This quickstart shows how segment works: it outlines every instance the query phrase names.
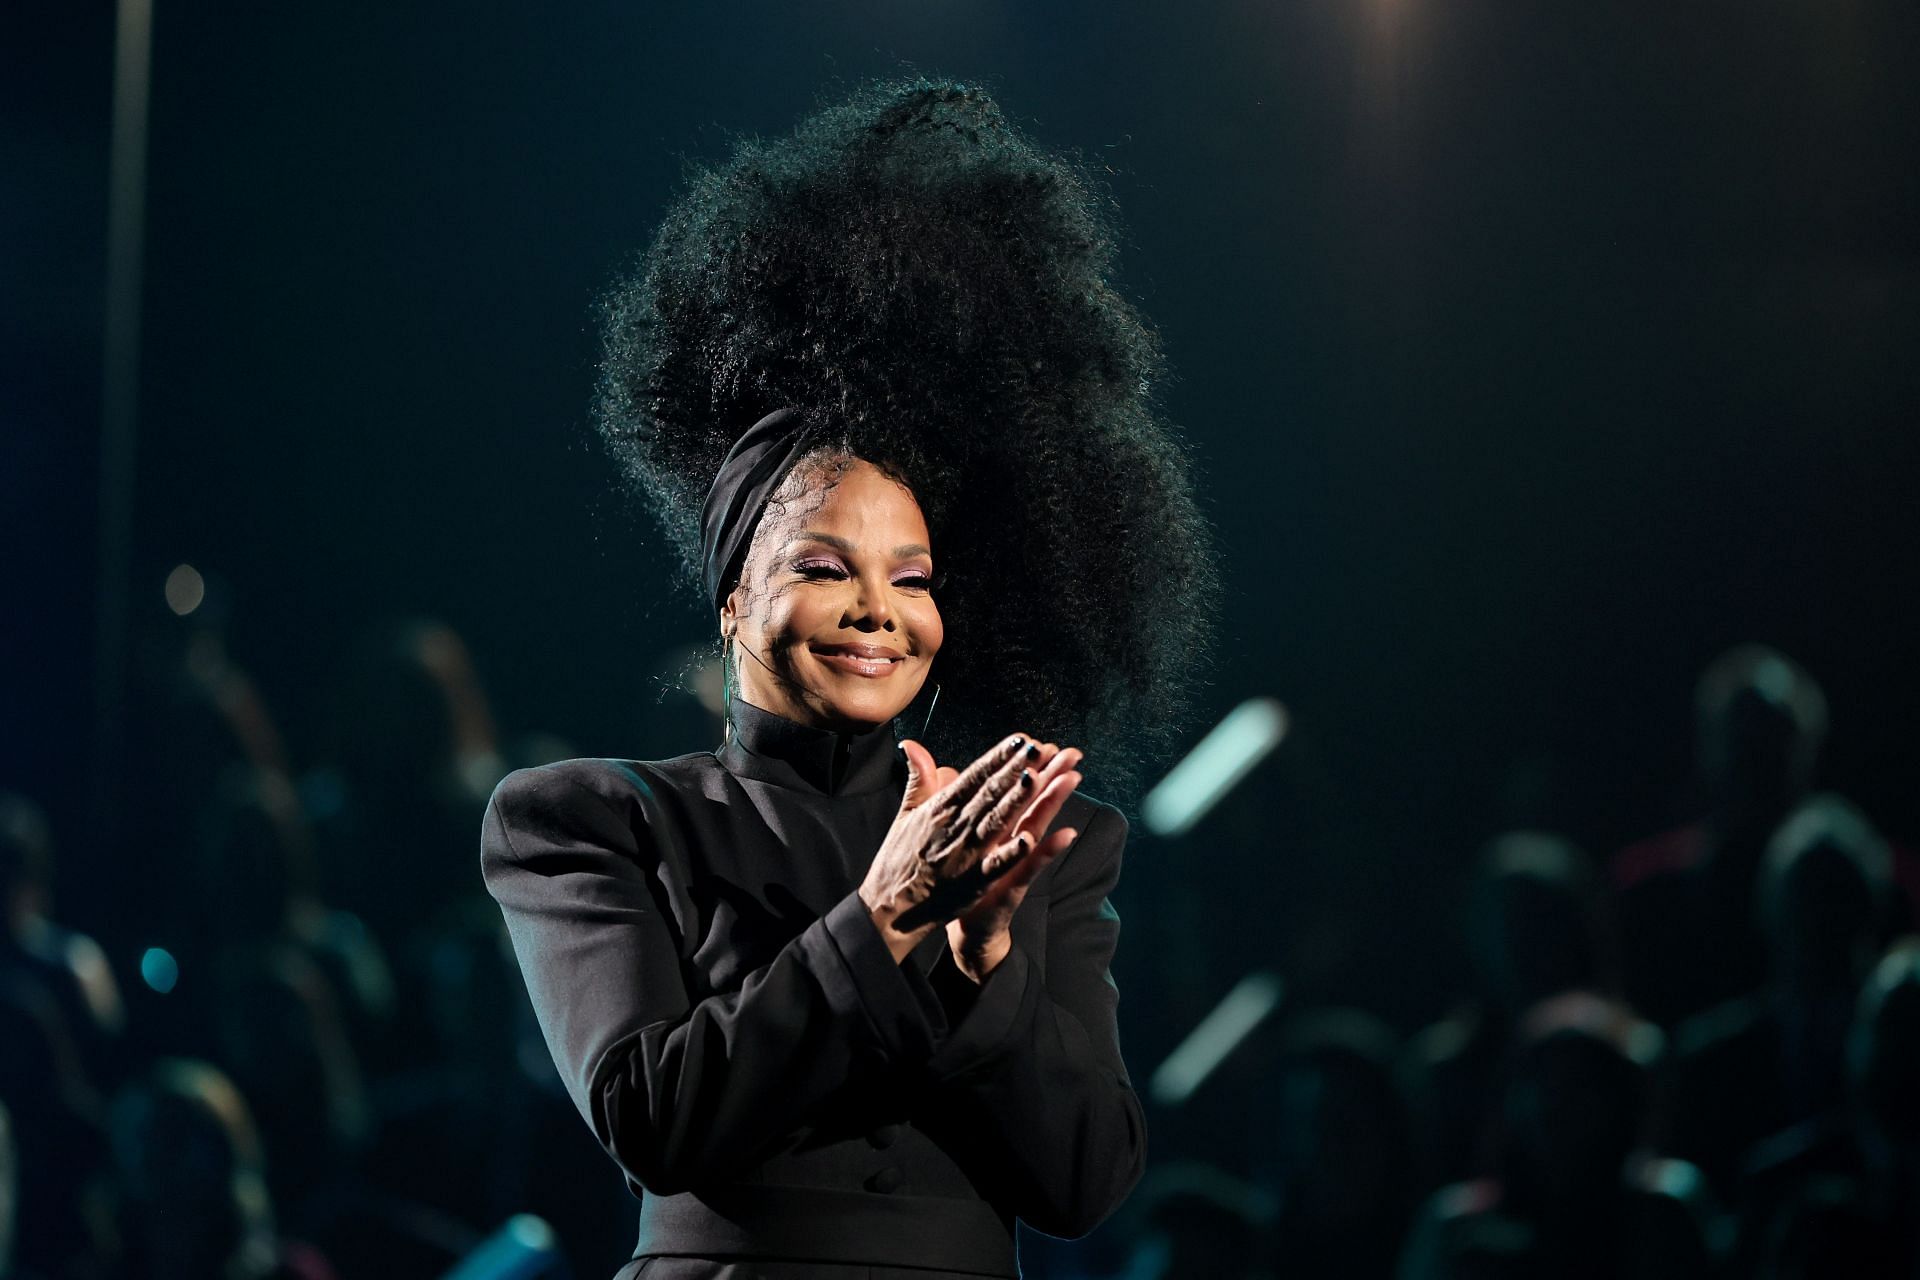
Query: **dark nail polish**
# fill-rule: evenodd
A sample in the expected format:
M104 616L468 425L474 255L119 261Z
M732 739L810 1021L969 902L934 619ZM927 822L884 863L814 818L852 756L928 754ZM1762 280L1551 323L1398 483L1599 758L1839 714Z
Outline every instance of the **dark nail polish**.
M1029 787L1033 784L1033 776L1029 770L1023 769L1020 778L1019 784L1023 789Z
M1037 759L1040 754L1040 749L1038 744L1029 743L1026 748L1026 754L1029 759Z
M1017 749L1026 741L1023 736L1016 735L1012 740L1012 746Z

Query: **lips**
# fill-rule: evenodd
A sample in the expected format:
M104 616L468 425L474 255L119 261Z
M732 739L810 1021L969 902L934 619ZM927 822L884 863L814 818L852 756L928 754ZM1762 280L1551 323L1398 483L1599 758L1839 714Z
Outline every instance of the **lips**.
M902 664L906 655L883 645L867 643L850 643L830 646L810 646L814 655L829 666L846 673L869 678L883 677L890 674Z
M838 645L820 645L812 646L814 652L824 655L829 654L844 654L870 660L902 660L905 655L887 646L874 643L852 642Z

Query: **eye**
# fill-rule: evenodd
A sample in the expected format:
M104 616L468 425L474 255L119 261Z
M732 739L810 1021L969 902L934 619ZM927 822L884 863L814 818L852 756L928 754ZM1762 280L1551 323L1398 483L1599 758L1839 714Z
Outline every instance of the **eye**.
M806 559L795 562L792 569L804 578L814 581L831 581L844 580L847 576L845 569L835 561L821 559Z
M930 575L916 571L899 576L892 580L895 586L914 591L929 591L935 584L935 580Z

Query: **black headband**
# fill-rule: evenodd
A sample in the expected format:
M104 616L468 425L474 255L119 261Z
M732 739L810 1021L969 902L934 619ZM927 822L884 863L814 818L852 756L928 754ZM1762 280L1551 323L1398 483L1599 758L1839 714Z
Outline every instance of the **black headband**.
M701 521L704 587L716 611L722 607L742 567L747 550L771 494L806 450L804 423L800 410L785 406L763 416L736 441L721 464L702 507Z

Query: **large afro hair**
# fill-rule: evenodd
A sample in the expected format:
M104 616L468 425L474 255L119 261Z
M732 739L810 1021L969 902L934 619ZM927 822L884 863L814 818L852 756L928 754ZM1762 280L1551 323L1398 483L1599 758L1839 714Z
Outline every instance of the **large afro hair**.
M739 138L725 163L693 167L651 245L601 302L604 343L595 414L597 429L683 562L685 583L697 592L701 501L729 446L761 415L783 404L801 409L811 438L872 461L909 484L927 517L942 581L935 593L948 633L933 674L940 693L925 739L941 758L968 758L1014 728L1083 747L1104 791L1125 797L1178 731L1207 650L1217 588L1208 527L1197 506L1186 455L1155 399L1165 362L1157 336L1110 279L1115 252L1114 201L1080 158L1046 153L1022 136L978 85L918 77L868 83L808 116L785 138Z

